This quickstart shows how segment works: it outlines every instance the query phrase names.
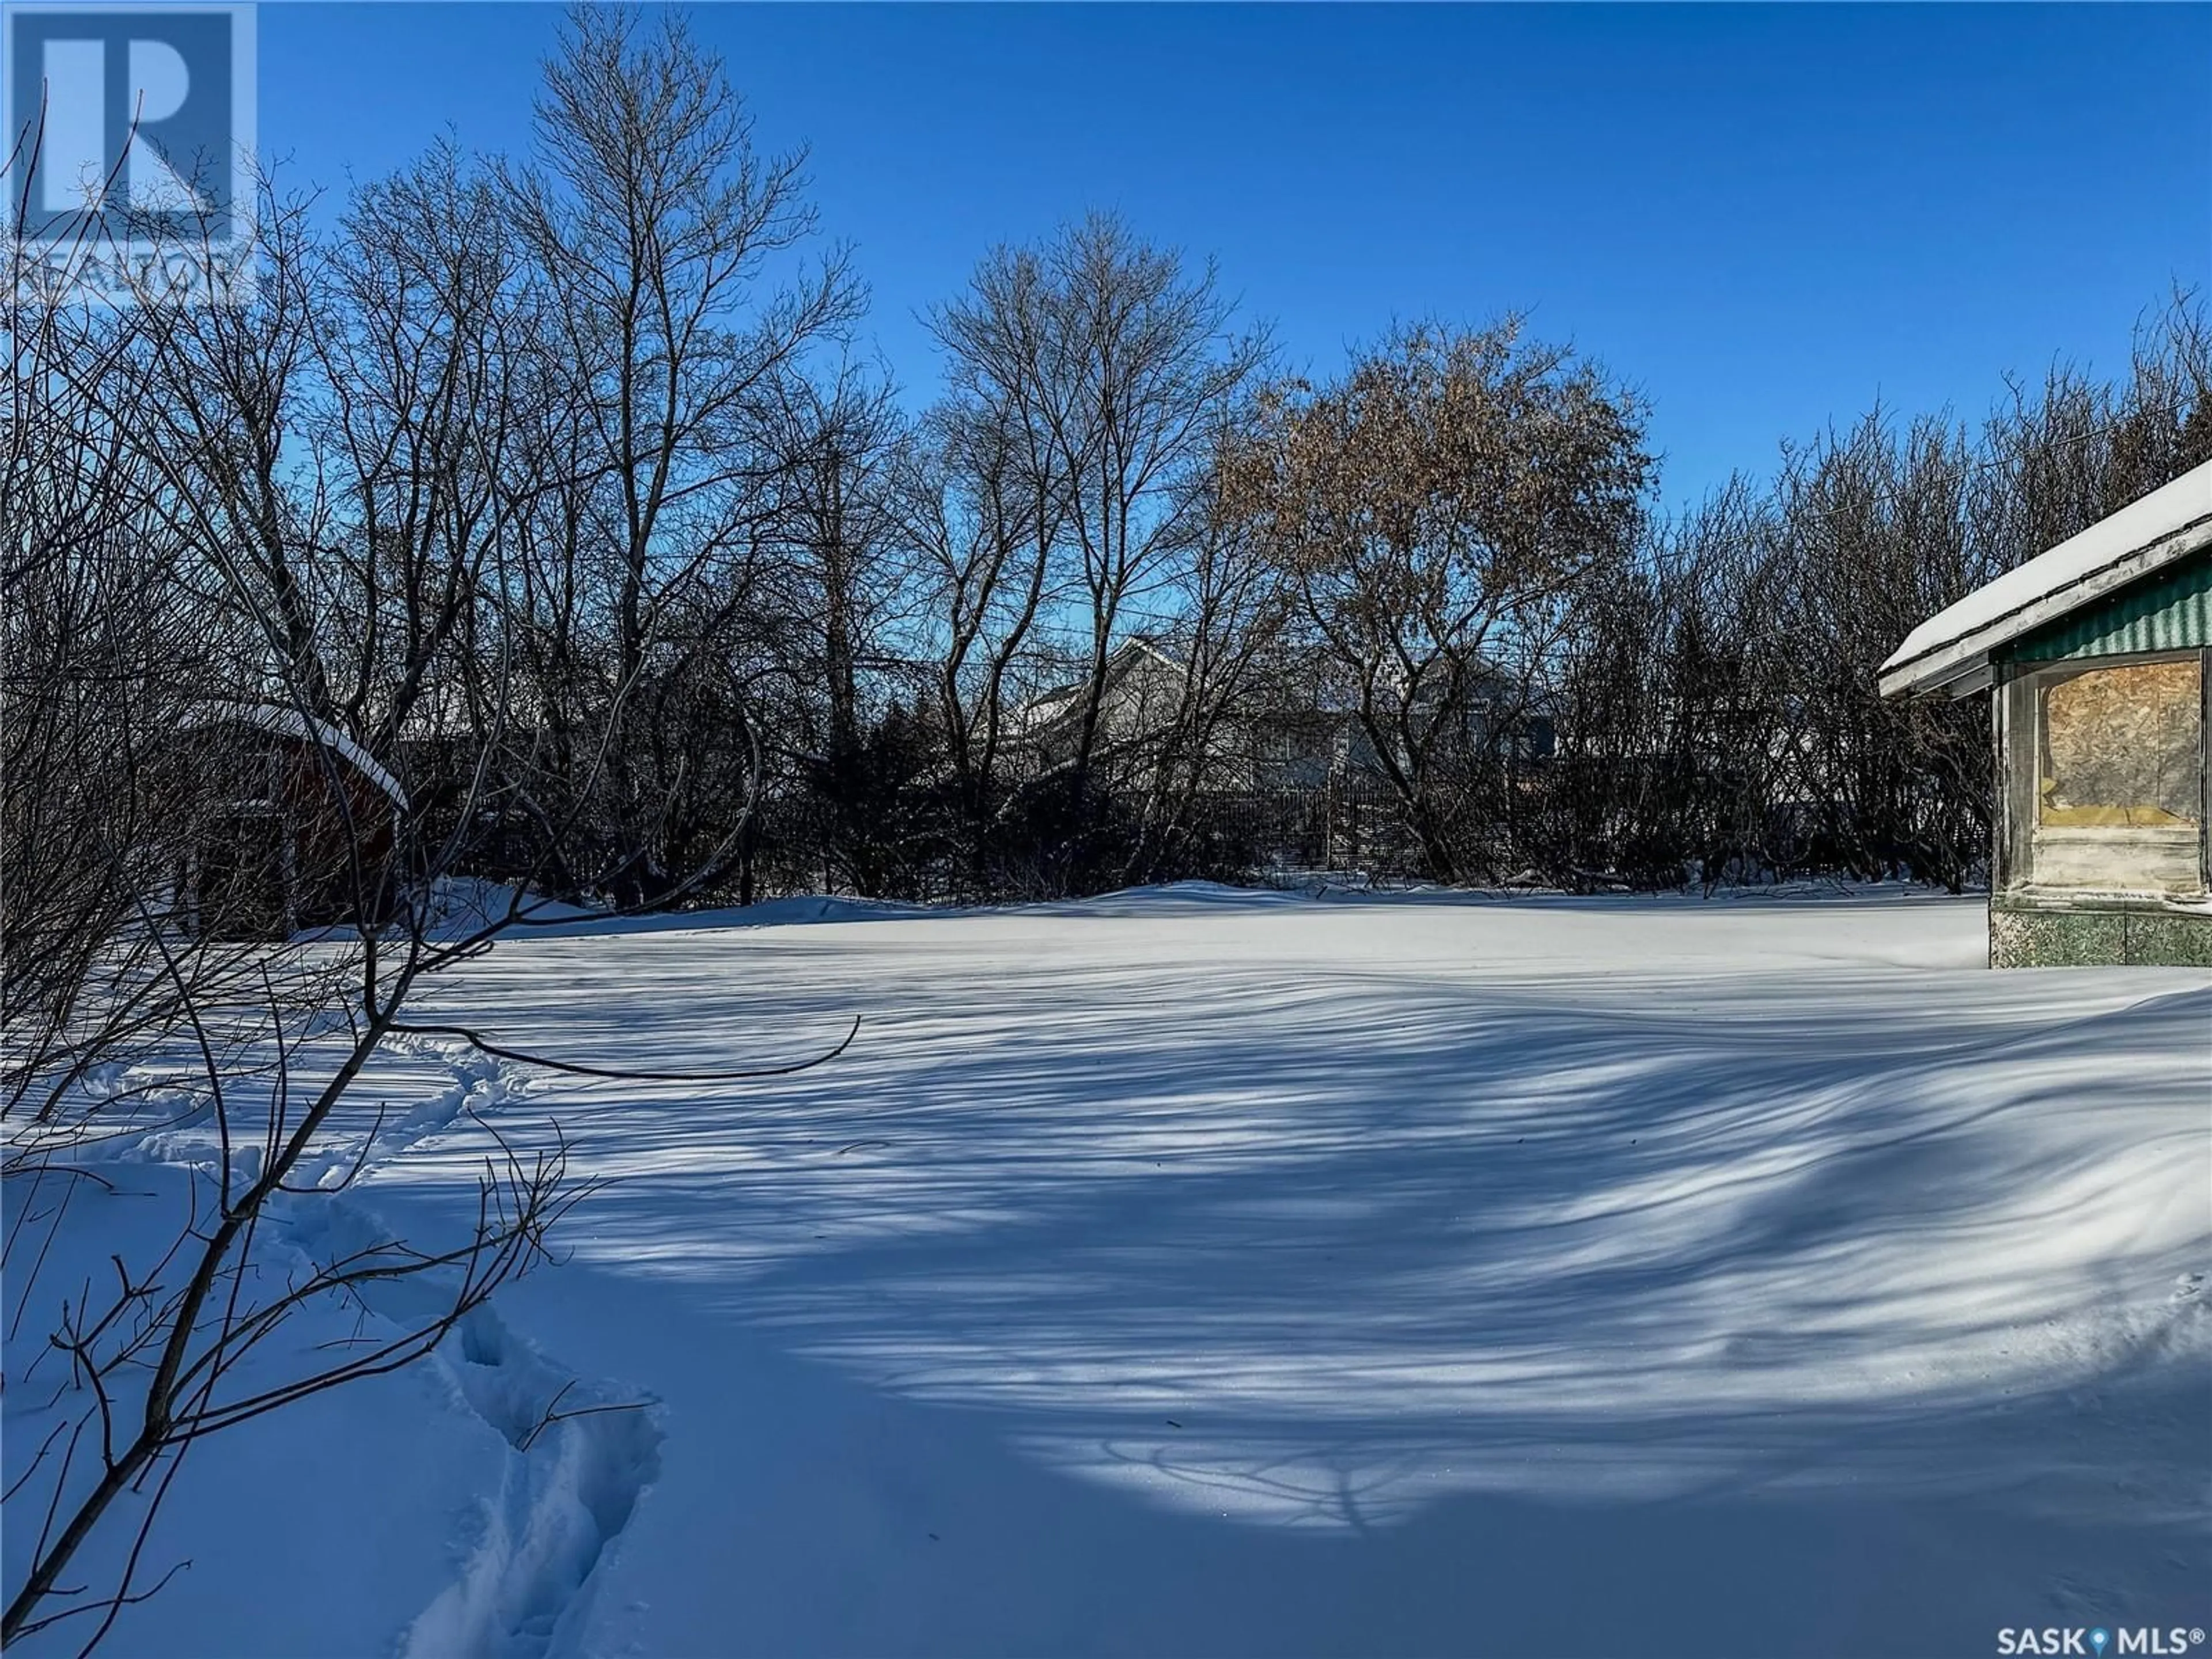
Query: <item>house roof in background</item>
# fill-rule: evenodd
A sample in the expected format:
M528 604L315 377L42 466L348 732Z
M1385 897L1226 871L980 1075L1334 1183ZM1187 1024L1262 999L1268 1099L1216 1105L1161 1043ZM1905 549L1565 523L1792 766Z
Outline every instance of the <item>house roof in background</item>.
M1879 671L1881 696L1918 695L1944 689L1960 696L1988 685L1992 653L2027 634L2212 544L2212 463L2208 461L1963 598L1916 628Z
M404 811L410 805L407 794L398 781L357 743L338 729L293 708L273 704L244 703L215 703L204 707L182 722L184 729L198 729L226 722L237 722L326 748L340 756Z
M1008 730L1019 736L1031 737L1073 716L1079 710L1088 680L1075 680L1042 690L1014 710L1007 724ZM1109 654L1106 671L1110 684L1142 660L1153 659L1179 675L1187 672L1184 665L1147 636L1139 635L1127 637Z

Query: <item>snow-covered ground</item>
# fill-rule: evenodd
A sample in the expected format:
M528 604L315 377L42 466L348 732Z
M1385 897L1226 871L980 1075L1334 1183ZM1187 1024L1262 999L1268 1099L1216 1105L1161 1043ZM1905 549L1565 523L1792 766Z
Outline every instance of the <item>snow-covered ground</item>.
M149 1654L1985 1654L2008 1627L2212 1624L2212 975L2179 969L1984 971L1979 904L1911 894L1689 900L1292 896L1183 887L1068 905L945 916L807 907L698 928L572 929L511 943L436 985L431 1004L501 1042L606 1066L697 1071L792 1060L860 1031L834 1064L745 1085L579 1084L422 1042L377 1073L358 1109L394 1107L357 1186L288 1212L297 1249L329 1252L370 1214L430 1240L471 1216L489 1124L526 1150L565 1130L578 1173L609 1182L567 1225L568 1261L515 1285L428 1366L316 1398L192 1454L148 1555L194 1565L117 1625L111 1651ZM32 1421L10 1356L10 1477ZM567 1405L621 1406L526 1433L564 1384ZM80 1198L89 1218L159 1198ZM134 1194L180 1177L148 1163Z

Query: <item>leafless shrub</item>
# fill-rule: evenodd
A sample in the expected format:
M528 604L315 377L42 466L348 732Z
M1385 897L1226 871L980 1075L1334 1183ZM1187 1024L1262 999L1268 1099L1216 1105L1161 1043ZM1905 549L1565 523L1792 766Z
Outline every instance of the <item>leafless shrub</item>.
M840 259L785 287L762 286L763 264L811 230L795 160L761 161L718 66L672 21L650 32L630 13L577 13L548 74L534 164L479 167L448 149L357 194L331 236L264 181L258 284L234 306L50 304L9 285L10 386L0 465L5 608L1 1122L6 1134L9 1381L53 1375L58 1426L16 1475L9 1513L44 1515L0 1640L69 1622L94 1646L123 1609L151 1594L139 1564L161 1497L192 1446L297 1400L417 1360L509 1279L545 1257L550 1231L580 1195L560 1151L488 1159L472 1222L434 1248L371 1227L293 1274L270 1238L281 1207L333 1204L380 1143L343 1110L393 1041L428 1038L408 1012L422 981L530 922L531 890L558 886L635 907L706 890L740 849L762 793L756 690L738 660L772 642L785 464L776 420L809 349L852 312ZM210 1170L160 1259L118 1248L112 1281L52 1283L46 1264L108 1140L169 1126L204 1138ZM354 1344L303 1354L270 1340L307 1310L335 1303L400 1309ZM70 1585L94 1537L121 1534L117 1583ZM459 917L448 902L460 877L508 878L501 900Z

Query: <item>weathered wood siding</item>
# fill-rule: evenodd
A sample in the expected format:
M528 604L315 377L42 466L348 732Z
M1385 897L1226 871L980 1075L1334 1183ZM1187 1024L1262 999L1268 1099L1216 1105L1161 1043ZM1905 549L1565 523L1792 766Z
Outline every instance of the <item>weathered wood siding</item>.
M1990 913L1990 958L1993 967L2151 963L2212 966L2212 550L2209 550L2023 638L1998 659L1993 718L1999 796ZM2037 672L2057 667L2119 667L2133 664L2144 672L2113 676L2075 695L2109 754L2069 753L2065 732L2051 755L2040 738ZM2103 822L2097 809L2045 801L2046 762L2082 781L2085 795L2141 796L2160 810ZM2192 671L2197 708L2179 711L2170 695L2146 701L2137 720L2098 704L2123 691L2173 690L2168 683L2184 668ZM2160 775L2141 788L2103 788L2105 772L2135 774L2156 762ZM2194 780L2179 776L2178 750L2194 744ZM2154 870L2147 866L2146 840L2159 842ZM2100 853L2100 834L2115 843Z

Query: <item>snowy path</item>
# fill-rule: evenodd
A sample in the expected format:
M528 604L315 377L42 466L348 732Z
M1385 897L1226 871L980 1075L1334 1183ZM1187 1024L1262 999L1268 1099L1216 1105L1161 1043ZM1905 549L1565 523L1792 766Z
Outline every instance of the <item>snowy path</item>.
M661 1433L647 1398L617 1382L582 1377L508 1327L495 1302L473 1310L428 1363L462 1405L503 1442L497 1494L483 1502L479 1528L455 1579L408 1628L399 1659L537 1659L557 1649L574 1650L602 1554L629 1522L639 1495L657 1474ZM531 1081L514 1066L461 1044L398 1039L393 1052L442 1066L453 1081L415 1108L322 1156L319 1169L304 1171L301 1185L335 1187L357 1167L366 1173L387 1168L413 1146L527 1096ZM360 1198L290 1200L279 1214L297 1248L318 1264L344 1258L394 1234L385 1219ZM402 1282L364 1287L367 1306L398 1332L438 1316L442 1283Z
M2212 988L2201 973L1983 973L1975 906L1892 896L1825 903L1332 902L1176 892L996 915L538 941L498 954L446 994L501 1034L599 1063L705 1066L790 1058L863 1015L861 1042L833 1067L751 1088L549 1088L585 1170L616 1182L571 1229L574 1263L502 1295L508 1316L580 1369L627 1378L665 1401L660 1474L605 1567L585 1650L641 1652L1987 1652L2002 1626L2094 1619L2204 1624L2212 1366L2199 1275L2212 1268ZM416 1150L370 1180L379 1205L436 1206L471 1150L465 1133Z
M649 1399L621 1384L579 1376L510 1328L496 1304L477 1308L438 1352L410 1372L360 1382L226 1434L218 1450L190 1458L155 1535L157 1553L191 1565L145 1613L122 1620L102 1652L206 1655L210 1659L389 1651L400 1634L399 1659L527 1659L576 1650L600 1558L657 1471L660 1431ZM398 1037L386 1043L320 1146L270 1206L261 1271L309 1271L372 1249L395 1235L358 1179L462 1125L475 1132L529 1098L532 1079L514 1066L459 1043ZM160 1249L189 1204L188 1171L216 1170L222 1156L210 1113L158 1090L145 1097L146 1112L170 1127L110 1142L98 1162L115 1191L79 1194L78 1221L100 1206L105 1216L61 1237L62 1251ZM338 1346L394 1335L437 1316L452 1292L441 1279L363 1284L355 1302L309 1304L278 1370ZM9 1399L10 1459L40 1437L36 1413L14 1419L43 1389ZM58 1182L14 1182L9 1201L48 1209ZM72 1652L82 1636L63 1625L30 1643L33 1652ZM234 1152L234 1178L251 1179L262 1150L250 1144ZM47 1276L64 1294L83 1267L49 1262ZM36 1528L9 1509L10 1542L25 1545ZM299 1576L251 1569L295 1559ZM412 1239L434 1237L447 1219L434 1217ZM351 1596L331 1596L331 1584L351 1579Z

